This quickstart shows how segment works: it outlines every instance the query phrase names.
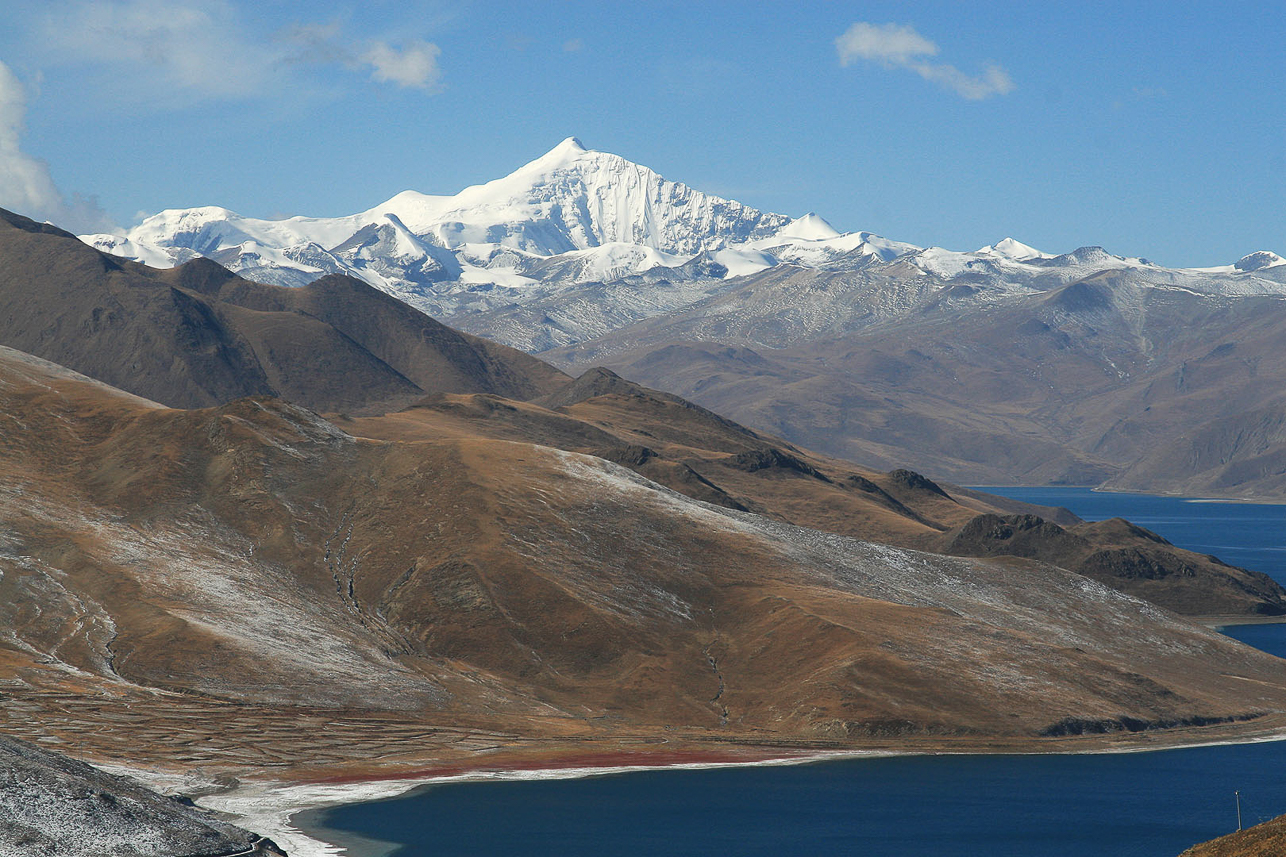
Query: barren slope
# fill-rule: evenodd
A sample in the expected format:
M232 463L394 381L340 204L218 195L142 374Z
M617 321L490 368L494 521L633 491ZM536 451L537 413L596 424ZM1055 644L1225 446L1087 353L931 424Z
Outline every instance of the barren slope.
M910 466L938 478L990 484L1079 484L1281 500L1286 497L1282 460L1281 387L1286 378L1286 302L1277 294L1206 294L1108 269L1068 283L1037 283L998 298L963 275L947 280L894 266L855 275L778 268L750 278L720 296L545 356L570 368L605 365L636 381L682 395L744 423L814 449L880 467Z
M409 441L358 440L305 410L270 399L244 399L219 408L182 411L158 407L7 350L0 359L0 412L15 428L0 434L0 579L6 694L0 701L0 723L8 732L73 741L79 754L228 769L409 764L538 737L580 740L669 735L686 742L782 743L843 748L897 734L906 740L1039 741L1070 734L1242 722L1272 724L1286 705L1283 663L1080 576L1031 562L952 558L869 543L690 500L600 458L520 442L459 437Z
M216 857L223 854L244 857L280 857L281 853L271 842L218 819L188 803L161 796L129 780L116 777L21 740L0 736L0 840L0 852L9 857L144 857Z
M348 434L391 441L483 437L544 445L604 458L692 498L735 510L750 511L784 522L843 535L959 555L1026 557L1073 570L1178 612L1201 615L1274 614L1286 613L1286 592L1267 576L1226 566L1214 558L1178 549L1159 537L1121 521L1110 524L1085 524L1067 511L1035 507L935 483L903 468L885 474L805 451L776 438L761 435L680 398L645 388L598 368L538 402L519 403L482 395L438 395L400 412L369 418L334 418ZM1022 537L1012 538L1015 520Z
M567 379L547 364L509 348L453 331L359 280L330 276L297 290L242 281L213 262L200 258L178 268L158 270L92 250L68 233L0 210L0 344L27 351L156 401L183 407L209 406L247 395L276 395L315 409L370 411L402 406L430 392L489 392L522 399L547 393Z
M1286 853L1286 815L1254 826L1192 847L1184 851L1180 857L1274 857Z

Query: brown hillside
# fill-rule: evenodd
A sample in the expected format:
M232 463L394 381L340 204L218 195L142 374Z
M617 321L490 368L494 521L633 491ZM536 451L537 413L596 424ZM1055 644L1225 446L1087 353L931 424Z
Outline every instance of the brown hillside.
M1286 498L1286 438L1281 390L1286 379L1286 305L1277 294L1215 296L1169 286L1163 276L1103 270L1071 282L1031 280L1029 293L993 300L978 298L997 293L895 263L875 270L828 272L780 266L730 282L727 290L708 299L541 356L573 370L603 364L629 378L691 399L747 425L819 451L878 467L910 466L937 478L984 484L1067 484L1280 501Z
M1286 815L1263 823L1195 846L1183 852L1179 857L1278 857L1286 853Z
M433 440L361 440L296 406L260 397L187 412L158 407L8 349L0 355L0 413L15 427L0 434L0 604L8 634L0 642L6 684L0 723L10 733L74 741L80 754L145 763L263 769L265 752L278 768L412 764L538 737L586 741L667 735L688 742L854 747L896 735L899 742L1055 742L1068 735L1244 723L1270 725L1286 705L1283 663L1148 605L1049 566L940 556L878 545L696 502L597 457L517 441L445 435Z
M642 387L603 369L592 369L574 380L530 356L454 331L355 279L331 275L299 289L248 283L205 258L163 272L97 252L55 228L0 212L0 335L33 352L164 404L188 407L224 403L243 395L274 395L316 410L372 414L420 402L388 428L369 424L349 429L373 438L431 439L451 422L459 436L510 439L595 455L623 466L692 498L829 532L937 550L942 532L963 525L975 514L1005 511L1002 500L949 494L917 474L899 469L884 475L814 455L746 428L683 399ZM1173 548L1148 546L1146 551L1101 552L1081 570L1183 613L1281 613L1281 591L1270 583L1245 586L1246 575L1200 558L1178 556ZM981 553L1028 556L1072 568L1072 560L992 547Z
M207 259L198 259L176 269L158 270L95 251L69 234L0 209L0 344L26 351L163 404L180 407L205 407L248 395L274 395L317 410L379 411L400 407L432 392L485 392L523 399L548 393L568 380L559 371L521 352L454 331L360 281L334 275L297 290L243 281Z
M1072 570L1182 613L1198 615L1275 615L1286 612L1286 591L1264 575L1227 566L1217 560L1178 549L1152 534L1124 523L1085 524L1066 512L1008 503L1000 498L940 485L903 468L885 474L813 453L752 431L678 397L653 391L596 368L546 398L525 404L477 394L432 396L401 412L367 418L334 417L337 425L350 434L374 439L403 441L482 437L548 446L607 459L684 495L730 509L755 512L783 522L842 535L963 556L1010 556L1031 559ZM1012 528L1013 521L1024 521L1017 534L1000 535L996 526ZM1060 518L1070 530L1035 515Z

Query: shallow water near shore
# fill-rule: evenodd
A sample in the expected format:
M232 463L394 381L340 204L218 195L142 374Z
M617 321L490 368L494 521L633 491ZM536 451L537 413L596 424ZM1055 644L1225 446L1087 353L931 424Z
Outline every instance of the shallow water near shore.
M1086 755L956 755L853 759L790 767L755 767L694 771L659 770L575 780L452 783L430 786L398 799L337 807L295 816L295 823L315 837L347 845L350 857L492 854L571 857L575 855L851 855L1068 857L1097 854L1173 857L1190 845L1237 829L1235 792L1240 790L1243 821L1249 825L1286 811L1286 741L1148 752ZM1250 504L1202 503L1178 498L1096 493L1086 489L992 489L986 489L1033 503L1064 506L1091 521L1120 515L1157 532L1176 544L1267 573L1286 583L1286 507ZM1224 633L1286 658L1286 624L1229 626Z

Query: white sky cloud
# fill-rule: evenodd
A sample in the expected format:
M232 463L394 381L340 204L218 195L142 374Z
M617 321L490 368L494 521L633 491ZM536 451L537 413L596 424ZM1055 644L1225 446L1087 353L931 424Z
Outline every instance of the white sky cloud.
M80 0L51 7L44 34L45 48L57 59L73 63L91 63L136 72L132 76L148 89L167 89L201 97L225 98L252 95L266 87L280 58L280 48L258 41L241 26L237 9L222 0L189 3L182 0Z
M849 27L836 41L836 48L842 67L861 61L876 62L886 68L905 68L970 100L978 100L1011 92L1016 86L1006 71L996 64L987 64L980 75L969 75L949 64L928 61L939 54L939 46L923 37L912 26L890 23L881 25L859 22Z
M908 25L887 24L877 25L860 22L852 25L836 42L841 64L846 66L858 60L878 61L889 67L908 64L918 57L938 55L938 46L923 37Z
M6 64L0 61L0 206L38 220L47 220L62 228L78 233L115 231L116 227L92 199L76 195L69 199L62 194L54 183L46 163L23 152L21 147L27 104L26 88Z
M421 89L432 92L440 89L441 70L438 64L440 49L434 44L420 40L413 40L400 49L384 42L373 42L361 56L361 60L372 68L372 78L380 82L392 82L404 87Z
M375 81L432 92L440 91L439 47L417 38L399 46L381 41L364 41L345 36L339 24L302 23L283 31L266 32L247 20L242 6L225 0L68 0L50 6L40 38L45 61L58 64L93 64L112 71L115 92L161 106L183 106L195 99L241 99L280 95L283 91L296 89L302 68L332 65L367 74Z

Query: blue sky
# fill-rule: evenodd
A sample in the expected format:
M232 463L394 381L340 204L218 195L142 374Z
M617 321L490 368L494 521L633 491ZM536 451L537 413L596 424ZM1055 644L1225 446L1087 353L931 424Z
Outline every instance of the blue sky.
M163 208L218 204L250 216L339 215L365 209L404 189L446 193L508 173L571 135L701 189L792 216L816 210L841 230L866 229L900 240L968 250L1010 236L1054 253L1093 243L1169 265L1217 265L1258 249L1286 251L1286 4L1167 4L843 3L525 3L182 0L0 1L0 205L77 228L127 226Z

